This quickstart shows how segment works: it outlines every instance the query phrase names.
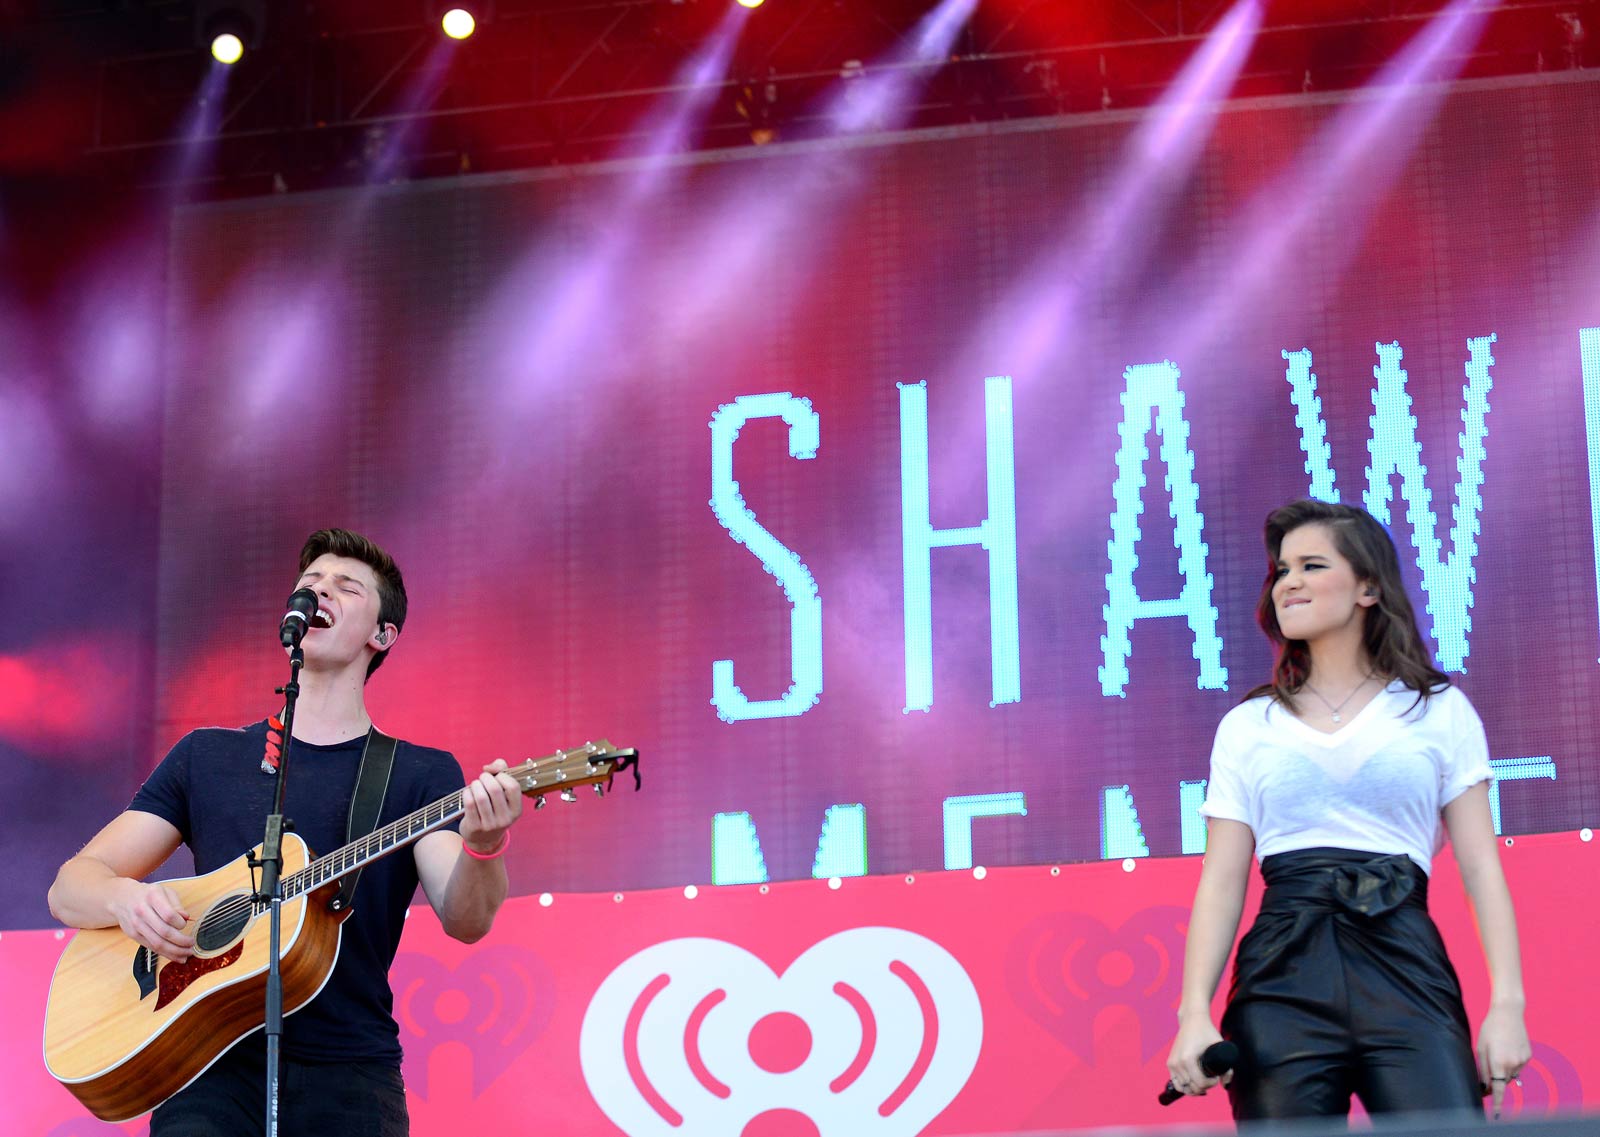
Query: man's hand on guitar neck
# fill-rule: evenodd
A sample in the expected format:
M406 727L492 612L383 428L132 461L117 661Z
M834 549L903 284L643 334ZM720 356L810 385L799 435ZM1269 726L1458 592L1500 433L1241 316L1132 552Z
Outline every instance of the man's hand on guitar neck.
M504 847L510 828L523 812L523 801L520 788L516 780L505 772L508 767L505 760L498 760L482 768L483 772L463 789L464 814L460 827L460 834L464 844L479 855L493 855Z
M124 885L108 902L109 909L126 935L165 958L179 962L188 959L193 952L195 939L185 931L189 918L175 892L167 886L157 883L148 884L124 878L119 884Z
M509 841L509 830L524 810L521 789L515 778L505 772L508 764L501 759L484 767L482 773L463 788L462 797L464 810L459 833L435 832L423 836L412 848L422 886L447 935L466 943L475 943L488 933L509 888L503 853Z

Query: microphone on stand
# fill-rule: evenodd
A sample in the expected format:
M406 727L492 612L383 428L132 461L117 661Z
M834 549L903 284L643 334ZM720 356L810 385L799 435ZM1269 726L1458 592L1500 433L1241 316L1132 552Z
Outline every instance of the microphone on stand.
M1220 1077L1233 1069L1238 1060L1238 1048L1235 1043L1228 1041L1220 1041L1209 1046L1204 1050L1200 1058L1200 1065L1203 1073L1209 1077ZM1171 1105L1185 1095L1169 1080L1157 1099L1162 1106Z
M320 603L317 593L309 588L301 588L293 592L287 602L287 610L280 623L279 635L280 641L285 648L293 648L298 646L316 613Z

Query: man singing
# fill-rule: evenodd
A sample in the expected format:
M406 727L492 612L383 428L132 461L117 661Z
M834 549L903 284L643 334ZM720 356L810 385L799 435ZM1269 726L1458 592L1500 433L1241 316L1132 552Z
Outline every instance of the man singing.
M463 791L464 817L365 867L331 975L316 998L283 1021L279 1091L282 1132L347 1137L402 1137L409 1132L398 1037L387 973L397 951L406 911L419 881L448 935L470 944L486 935L509 887L502 857L523 804L518 785L497 760ZM268 721L237 729L210 728L193 731L178 742L135 795L129 807L61 867L48 895L51 911L62 923L79 928L117 927L169 961L185 961L193 953L196 913L186 912L170 887L142 881L183 844L190 846L198 875L221 868L261 842L276 783L268 754ZM296 587L314 590L319 606L303 641L305 660L290 749L284 815L314 853L346 845L350 804L372 721L365 706L364 685L399 639L408 606L402 576L392 557L365 537L339 528L312 533L301 550ZM265 1129L265 1035L252 1032L153 1113L151 1137L237 1137ZM378 821L380 827L462 789L462 771L450 753L399 741Z

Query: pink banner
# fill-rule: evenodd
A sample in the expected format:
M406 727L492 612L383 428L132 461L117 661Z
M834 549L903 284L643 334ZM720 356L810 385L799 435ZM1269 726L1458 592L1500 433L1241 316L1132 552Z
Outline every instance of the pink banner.
M446 938L427 909L416 909L393 974L416 1137L444 1137L479 1127L501 1134L733 1137L878 1137L1226 1121L1221 1093L1163 1108L1155 1102L1174 1029L1185 921L1200 865L1197 857L860 878L727 888L521 897L508 902L488 940L469 947ZM1536 1115L1593 1107L1600 1093L1578 1073L1600 1067L1600 997L1590 959L1600 925L1593 889L1595 848L1579 834L1549 834L1508 840L1502 853L1520 916L1534 1059L1509 1099L1512 1112ZM115 1127L94 1120L42 1069L40 1039L47 984L63 939L48 930L0 936L0 963L10 983L0 1064L5 1073L4 1134L52 1137L148 1132L148 1118ZM1458 965L1475 1025L1487 1000L1487 978L1453 860L1439 860L1431 904Z

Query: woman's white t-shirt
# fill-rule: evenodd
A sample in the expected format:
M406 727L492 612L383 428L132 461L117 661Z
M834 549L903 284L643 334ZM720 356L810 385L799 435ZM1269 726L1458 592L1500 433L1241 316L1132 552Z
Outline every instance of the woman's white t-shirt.
M1426 873L1444 841L1441 809L1470 787L1493 776L1483 724L1465 694L1449 686L1413 707L1419 693L1396 681L1338 730L1328 735L1308 726L1270 697L1257 697L1231 710L1219 724L1214 743L1206 799L1200 810L1204 816L1243 822L1253 830L1257 858L1305 848L1331 847L1387 854L1407 853Z

